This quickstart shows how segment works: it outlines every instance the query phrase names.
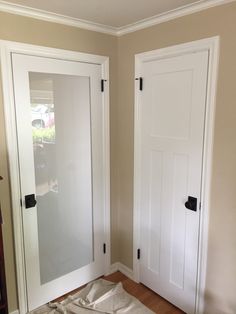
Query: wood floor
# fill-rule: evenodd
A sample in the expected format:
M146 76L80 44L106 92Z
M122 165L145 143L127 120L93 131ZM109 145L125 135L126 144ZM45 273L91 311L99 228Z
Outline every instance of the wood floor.
M158 314L184 314L184 312L177 308L161 297L148 288L141 284L139 284L126 277L126 276L119 272L116 272L112 274L107 276L102 277L105 279L114 282L122 282L124 288L127 292L135 297L154 312ZM59 298L53 301L61 302L67 295L64 296ZM75 293L82 288L82 286L80 289L76 289L76 290L70 293L70 294L74 294Z
M183 314L184 312L177 308L161 297L148 288L141 284L136 283L121 273L120 272L116 272L108 276L104 277L104 279L114 282L122 282L124 289L129 293L138 299L149 308L154 312L160 314Z

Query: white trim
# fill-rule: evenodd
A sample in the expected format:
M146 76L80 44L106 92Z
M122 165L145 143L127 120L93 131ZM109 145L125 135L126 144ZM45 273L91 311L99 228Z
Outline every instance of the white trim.
M16 126L14 107L14 95L8 87L12 85L11 60L10 51L0 43L1 57L0 55L2 77L3 91L5 122L7 133L8 157L10 169L10 174L11 196L13 211L13 227L14 233L15 255L16 261L17 283L18 296L20 312L23 313L27 312L26 306L27 302L25 289L26 285L25 277L24 254L23 240L22 219L20 201L21 196L20 189L19 167L18 160L18 153L16 133Z
M105 237L104 241L106 244L106 255L105 268L106 272L110 269L111 253L111 245L110 240L111 236L110 223L111 216L110 215L110 117L109 104L110 100L109 87L109 59L107 56L102 63L102 77L105 81L103 97L103 120L104 118L103 127L104 125L103 134L104 143L103 150L103 155L105 158L103 161L104 178L105 182L104 193L105 206L104 211L105 222L104 231Z
M217 88L218 72L220 48L220 38L217 37L212 38L212 43L209 42L209 63L208 82L207 91L206 114L206 124L205 126L206 132L204 140L203 171L202 178L202 213L200 223L199 255L198 264L199 262L198 280L197 284L196 311L197 314L204 314L205 288L206 284L207 266L208 240L209 217L210 211L210 200L211 184L212 172L213 150L215 116L216 100Z
M132 280L134 279L133 272L133 270L132 270L125 265L121 263L118 263L118 270L126 276Z
M217 78L219 58L219 36L187 43L139 54L135 55L135 78L140 76L140 64L148 60L166 58L178 55L182 55L188 53L200 51L209 51L209 58L208 81L206 106L205 129L204 148L201 202L202 208L200 218L200 232L198 264L197 286L196 297L196 307L195 314L204 314L204 305L205 283L207 267L208 234L210 203L211 173L212 166L213 148L214 126L215 107L217 83ZM140 91L135 84L135 116L134 137L135 141L134 152L134 224L133 228L134 232L133 259L134 279L139 282L139 262L136 257L137 250L140 242L140 206L139 202L140 188L140 170L138 166L140 163L140 121L139 112L140 108L139 97Z
M133 270L132 270L122 263L118 262L115 263L110 266L110 270L109 274L111 274L115 272L119 271L125 275L127 277L132 280L134 280L134 277Z
M19 310L15 310L15 311L9 313L12 314L20 314Z
M25 6L0 0L0 11L19 15L55 23L66 25L79 28L108 34L116 36L119 36L149 27L165 22L184 16L217 6L227 4L236 0L200 0L195 3L179 7L179 8L169 11L144 19L137 21L137 22L120 27L115 27L94 22L63 15L50 12L43 10L32 8Z
M103 123L104 127L103 131L104 141L104 145L103 150L105 158L103 166L104 170L104 201L106 205L104 209L105 215L105 223L104 227L105 233L105 241L107 245L107 251L105 265L105 273L108 272L110 265L110 201L109 197L110 193L110 165L109 128L109 58L104 56L94 55L44 47L24 44L0 40L0 56L3 88L4 108L6 127L9 164L10 168L10 180L12 195L13 221L15 249L17 276L17 287L19 303L19 314L25 314L27 311L27 303L26 284L24 258L24 249L23 240L22 219L20 201L21 195L20 191L19 168L18 157L17 136L14 105L14 97L12 76L11 53L17 53L61 59L62 60L77 61L89 63L100 64L102 68L102 77L107 80L106 88L103 94Z
M119 262L117 262L110 265L109 273L108 271L107 275L109 275L118 271L119 271Z
M234 0L207 0L205 1L198 1L197 3L193 3L161 14L145 19L139 21L135 23L121 27L117 30L116 35L121 36L130 33L153 26L159 24L185 16L191 14L199 12L206 9L225 4L236 1Z
M5 1L0 1L0 11L32 18L50 22L55 23L66 25L78 28L85 29L98 32L107 34L116 35L117 29L114 27L101 24L93 22L75 18L38 9L32 8L25 6Z

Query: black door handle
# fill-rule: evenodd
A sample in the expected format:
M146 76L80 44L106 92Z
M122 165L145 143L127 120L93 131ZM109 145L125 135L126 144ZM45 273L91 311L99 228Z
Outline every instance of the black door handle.
M25 208L29 208L36 207L34 206L38 203L37 202L35 198L35 195L33 194L29 195L26 195L25 198Z
M195 211L197 211L197 198L190 196L188 196L188 200L189 201L185 202L185 207L190 210Z

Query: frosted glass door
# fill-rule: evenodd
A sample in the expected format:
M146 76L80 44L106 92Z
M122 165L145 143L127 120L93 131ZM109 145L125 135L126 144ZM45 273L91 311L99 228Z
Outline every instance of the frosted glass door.
M43 284L75 270L80 267L90 264L93 260L93 231L92 206L91 147L90 106L90 82L88 77L38 73L30 72L29 77L33 145L37 208L40 273L41 284Z
M102 94L100 89L101 79L101 65L14 54L12 60L18 140L20 175L22 195L22 214L23 224L28 310L30 311L104 274L105 270L105 256L103 252L104 234L104 168L103 117ZM34 195L37 204L28 207L26 197Z

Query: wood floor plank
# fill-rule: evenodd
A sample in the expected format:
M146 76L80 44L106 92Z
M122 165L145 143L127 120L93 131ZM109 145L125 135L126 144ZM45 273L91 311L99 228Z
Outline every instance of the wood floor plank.
M153 311L158 314L184 314L184 312L179 309L148 288L141 284L135 282L130 279L123 274L119 272L116 272L108 276L105 276L104 279L114 282L122 282L124 289L129 293L135 297Z

